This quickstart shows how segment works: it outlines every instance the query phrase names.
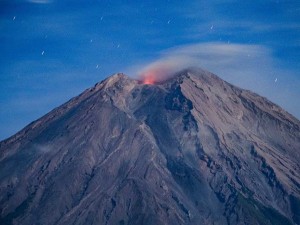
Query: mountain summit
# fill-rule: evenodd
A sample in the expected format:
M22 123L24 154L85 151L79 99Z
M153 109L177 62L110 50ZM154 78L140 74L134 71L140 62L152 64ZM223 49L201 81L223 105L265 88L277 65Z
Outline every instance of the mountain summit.
M132 79L123 74L116 74L88 89L78 96L29 125L12 137L0 143L0 224L20 224L24 225L43 224L116 224L120 225L131 224L300 224L300 122L275 104L256 94L236 87L201 69L187 69L166 80L158 82L145 82Z

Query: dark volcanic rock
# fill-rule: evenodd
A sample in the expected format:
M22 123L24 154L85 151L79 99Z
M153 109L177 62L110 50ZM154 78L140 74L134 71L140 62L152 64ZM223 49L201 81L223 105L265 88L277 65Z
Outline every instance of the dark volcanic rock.
M46 224L186 224L300 224L300 122L292 116L268 100L253 93L234 87L210 73L197 69L188 69L166 81L155 85L145 85L122 74L116 74L91 88L29 125L12 137L0 143L0 224L20 224L25 225Z

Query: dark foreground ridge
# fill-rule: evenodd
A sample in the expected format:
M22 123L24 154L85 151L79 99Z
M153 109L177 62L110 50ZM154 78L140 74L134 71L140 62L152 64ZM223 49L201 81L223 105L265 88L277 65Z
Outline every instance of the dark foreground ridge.
M181 72L172 78L154 85L145 85L122 74L116 74L101 82L29 125L12 137L0 143L0 224L20 224L25 225L46 224L116 224L120 225L131 224L270 224L300 224L300 123L297 119L266 99L248 91L236 87L227 83L211 73L198 69L189 69Z

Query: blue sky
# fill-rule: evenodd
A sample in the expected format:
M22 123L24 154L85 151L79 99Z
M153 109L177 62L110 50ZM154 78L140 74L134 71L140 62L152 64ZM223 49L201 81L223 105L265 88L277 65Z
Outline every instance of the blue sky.
M0 125L0 140L9 137L28 124L104 78L116 72L124 72L133 77L146 68L168 64L176 70L190 65L201 67L215 73L225 80L244 88L252 90L278 104L300 119L300 1L267 0L263 1L237 1L227 0L205 1L158 1L52 0L1 0L0 5Z

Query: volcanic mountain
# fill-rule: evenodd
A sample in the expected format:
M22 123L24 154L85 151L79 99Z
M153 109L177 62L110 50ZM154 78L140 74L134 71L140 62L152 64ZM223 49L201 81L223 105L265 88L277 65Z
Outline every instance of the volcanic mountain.
M61 224L116 224L120 225L151 224L300 224L300 122L278 106L258 95L234 86L222 80L212 73L199 69L186 69L166 80L151 85L130 78L123 74L116 74L88 89L81 94L32 123L10 138L0 142L0 224L44 225Z

